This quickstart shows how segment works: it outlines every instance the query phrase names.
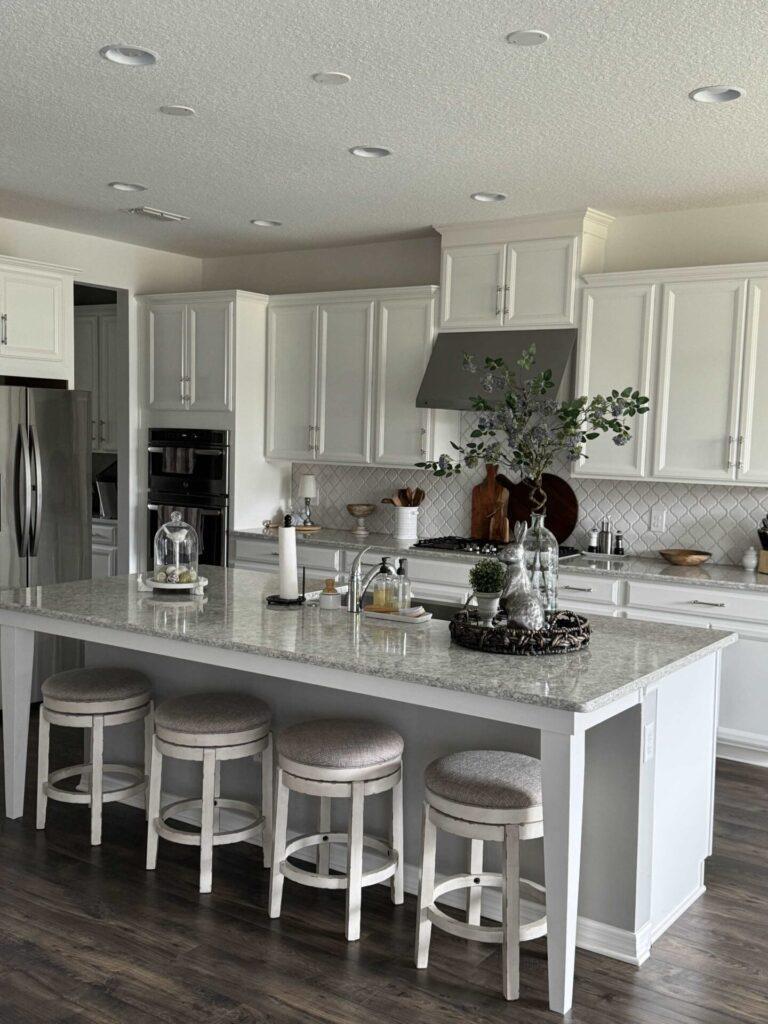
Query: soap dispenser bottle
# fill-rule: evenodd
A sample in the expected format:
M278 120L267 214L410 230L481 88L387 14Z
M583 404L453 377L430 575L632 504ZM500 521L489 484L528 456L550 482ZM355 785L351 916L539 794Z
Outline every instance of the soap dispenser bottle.
M411 583L408 577L407 570L407 557L399 558L396 579L396 598L397 610L410 609L412 597L412 592Z

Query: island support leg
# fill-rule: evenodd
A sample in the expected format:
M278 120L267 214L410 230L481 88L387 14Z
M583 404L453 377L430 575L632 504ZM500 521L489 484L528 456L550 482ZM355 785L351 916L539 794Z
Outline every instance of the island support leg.
M546 897L549 997L551 1010L564 1015L572 1006L578 907L585 759L585 733L569 734L541 731L541 748L544 826L544 850Z
M34 631L12 627L1 627L0 632L0 681L2 685L2 694L5 802L6 816L13 819L23 816L32 680L34 645Z

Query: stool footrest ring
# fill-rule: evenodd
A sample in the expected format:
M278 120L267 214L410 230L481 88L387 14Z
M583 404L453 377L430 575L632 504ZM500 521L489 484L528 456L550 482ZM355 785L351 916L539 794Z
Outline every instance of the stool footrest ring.
M50 800L74 804L90 804L92 787L90 781L93 769L92 764L81 764L54 770L43 784L44 793ZM124 800L131 796L146 791L147 781L143 767L114 764L103 764L103 774L125 775L137 781L103 791L102 803ZM86 776L89 780L88 788L84 792L59 789L56 783L77 776Z
M265 819L260 809L251 803L232 799L218 798L215 805L217 810L233 810L250 814L250 820L240 828L228 830L215 830L213 834L213 846L224 845L241 841L252 837L262 829ZM170 841L183 845L200 846L200 833L180 829L168 824L168 820L184 812L202 810L202 799L184 799L172 803L161 809L160 815L154 821L154 826L159 836Z
M444 931L463 939L497 944L503 942L503 931L500 925L489 926L469 923L450 916L436 905L439 897L458 889L476 887L503 888L503 878L500 873L466 874L452 876L434 887L433 902L427 909L427 915L432 924ZM546 914L534 920L519 926L519 942L530 941L548 933ZM545 892L544 887L526 879L520 878L520 885L529 887L540 892Z
M335 833L318 833L299 836L286 846L285 858L280 865L280 872L287 878L300 884L316 888L342 890L348 888L348 879L346 875L330 875L318 874L288 862L288 858L301 850L314 846L319 846L348 843L348 835L345 831ZM377 884L393 876L397 869L398 855L387 843L376 838L363 835L363 849L373 850L384 855L386 859L383 864L375 868L362 871L362 887Z

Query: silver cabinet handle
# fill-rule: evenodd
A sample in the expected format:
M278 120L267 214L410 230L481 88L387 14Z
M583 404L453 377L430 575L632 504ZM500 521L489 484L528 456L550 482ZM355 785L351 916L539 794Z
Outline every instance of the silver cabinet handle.
M504 285L504 307L503 314L505 318L510 318L509 301L510 285Z
M8 338L7 323L8 319L6 313L4 313L0 316L0 320L2 325L2 329L0 333L0 344L4 345L8 345Z
M314 450L316 454L319 452L319 446L318 442L319 428L318 426L314 426Z
M420 450L422 456L427 457L426 437L427 431L425 427L422 427L420 431L421 441L421 446Z
M185 400L185 390L184 386L185 378L181 377L179 380L180 396L180 400L183 404Z
M104 420L100 418L99 423L99 440L102 444L105 440L106 434L105 428L106 424Z
M315 428L311 424L308 428L308 451L313 451L314 449L313 440L314 432Z
M591 593L593 588L591 587L582 587L570 585L564 585L561 589L570 591Z
M701 606L722 608L726 607L726 602L716 602L706 601L695 599L688 602L689 604Z
M729 434L728 441L728 457L727 468L730 469L735 468L735 462L733 458L733 446L736 441L735 437Z
M736 470L743 469L742 448L744 441L743 435L739 435L737 439L736 460Z
M503 286L498 285L496 289L496 304L495 315L498 316L502 313L502 308L501 295L503 291Z

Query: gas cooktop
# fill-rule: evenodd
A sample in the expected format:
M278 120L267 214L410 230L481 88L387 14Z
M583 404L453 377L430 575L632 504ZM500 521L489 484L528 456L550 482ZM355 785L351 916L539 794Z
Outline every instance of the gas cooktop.
M412 546L416 548L456 552L472 554L495 555L506 545L499 542L452 536L445 536L419 540ZM577 548L565 545L559 545L559 556L561 560L578 556L579 552Z

